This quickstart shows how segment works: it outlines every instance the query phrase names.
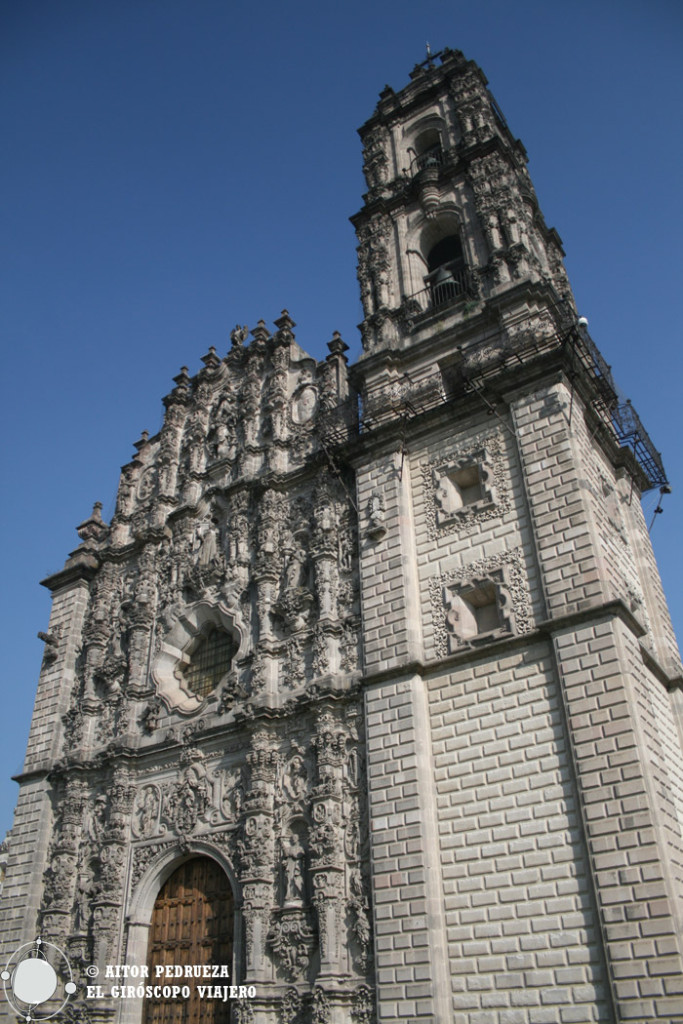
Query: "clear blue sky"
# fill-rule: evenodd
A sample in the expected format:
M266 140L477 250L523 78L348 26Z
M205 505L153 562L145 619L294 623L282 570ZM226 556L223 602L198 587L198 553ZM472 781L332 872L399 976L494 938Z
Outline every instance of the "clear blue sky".
M683 8L677 0L469 1L347 0L343 3L204 0L6 0L0 9L0 110L2 219L3 467L2 535L5 571L2 597L4 712L0 721L0 836L10 824L17 786L8 779L22 763L42 651L36 632L47 627L50 597L37 581L58 568L79 541L73 529L101 499L107 519L112 514L118 475L142 429L159 429L163 397L183 363L194 373L211 344L224 354L232 325L276 318L285 306L297 322L297 339L319 358L337 329L358 356L360 308L355 272L355 238L347 217L359 209L363 185L357 128L371 113L385 82L399 90L429 44L461 49L482 66L513 132L523 140L545 218L563 237L576 300L625 394L632 398L665 461L673 489L652 534L678 630L683 622L681 516L683 365L681 331ZM650 519L657 495L649 493L644 503Z

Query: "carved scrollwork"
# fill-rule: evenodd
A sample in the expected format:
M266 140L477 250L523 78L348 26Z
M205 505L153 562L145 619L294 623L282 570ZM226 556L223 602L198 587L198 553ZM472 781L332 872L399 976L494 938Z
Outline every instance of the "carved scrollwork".
M289 981L301 980L306 976L315 944L315 933L308 920L306 910L288 909L274 912L267 938L267 944L272 950L281 969Z

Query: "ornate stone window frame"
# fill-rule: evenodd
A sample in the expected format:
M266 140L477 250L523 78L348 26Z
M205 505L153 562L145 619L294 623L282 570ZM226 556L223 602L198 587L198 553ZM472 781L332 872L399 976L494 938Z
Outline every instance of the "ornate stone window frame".
M504 456L504 439L500 430L478 433L457 446L441 452L422 465L427 527L432 541L454 532L463 537L475 532L479 524L498 518L509 512L512 506L509 483ZM438 492L441 479L450 474L456 474L473 465L479 466L481 498L449 511L443 508L438 499Z
M454 653L463 648L474 646L515 634L516 628L512 599L508 589L505 569L501 567L483 576L471 578L443 587L443 599L446 610L446 626L449 653Z
M522 549L515 548L443 573L430 580L430 594L434 627L435 657L442 657L506 637L527 633L533 628L531 597ZM467 601L486 588L494 588L498 620L494 627L466 637L459 637L449 621L456 598Z
M207 625L212 624L231 635L235 643L237 650L232 662L246 654L247 638L237 625L234 614L222 603L214 604L204 600L188 608L178 619L161 645L160 650L152 665L152 675L159 695L168 709L190 714L197 711L210 701L216 700L226 680L229 668L211 693L205 697L200 697L188 690L183 682L179 669Z
M432 474L434 489L435 515L437 528L446 526L452 521L461 520L496 504L497 495L494 474L489 453L485 447L456 459L453 459L435 468ZM463 492L475 485L469 484L464 488L458 477L463 477L469 471L476 471L480 496L471 501ZM455 492L459 494L462 503L459 507L448 509L445 504L444 481L448 481Z

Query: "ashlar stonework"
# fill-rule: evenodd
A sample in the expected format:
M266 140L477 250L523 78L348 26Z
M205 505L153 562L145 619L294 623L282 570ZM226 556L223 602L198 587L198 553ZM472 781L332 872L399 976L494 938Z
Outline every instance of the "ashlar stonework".
M114 517L106 524L97 503L63 569L44 581L54 598L2 895L4 958L39 934L66 952L80 984L64 1019L116 1024L156 1024L156 1010L143 1000L87 999L85 967L149 963L149 954L179 956L155 909L165 882L188 860L206 858L225 872L233 902L230 977L256 994L201 1009L202 1021L265 1024L568 1024L572 1022L683 1021L683 706L681 665L639 501L642 491L668 485L660 459L632 408L620 407L613 378L574 306L557 231L546 226L528 175L524 148L511 134L478 66L447 49L414 69L404 90L384 89L374 114L360 131L368 191L356 216L363 355L349 368L344 341L335 333L321 362L300 350L286 310L274 325L235 326L227 355L210 348L198 374L178 373L157 436L142 435L122 472ZM164 1021L186 1020L172 1005Z

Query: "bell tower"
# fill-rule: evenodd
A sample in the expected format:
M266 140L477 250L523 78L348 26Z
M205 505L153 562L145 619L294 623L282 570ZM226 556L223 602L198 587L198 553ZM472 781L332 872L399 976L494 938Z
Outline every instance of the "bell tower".
M558 234L544 222L526 167L525 149L510 132L479 68L457 51L445 50L416 66L405 89L382 91L375 113L360 130L368 190L353 222L358 233L363 353L350 374L361 400L360 442L353 454L361 534L360 569L372 880L377 932L378 1020L433 1024L683 1021L683 696L681 667L639 499L643 490L668 487L661 459L629 402L623 402L609 368L575 311Z
M397 94L390 86L384 88L373 116L360 128L368 190L362 210L352 218L359 240L358 270L364 314L361 328L365 354L419 347L426 337L452 338L454 332L487 308L492 317L509 321L532 307L555 306L560 299L572 300L562 261L563 253L558 233L545 225L527 169L526 150L510 131L479 67L460 52L446 49L414 67L409 85Z

